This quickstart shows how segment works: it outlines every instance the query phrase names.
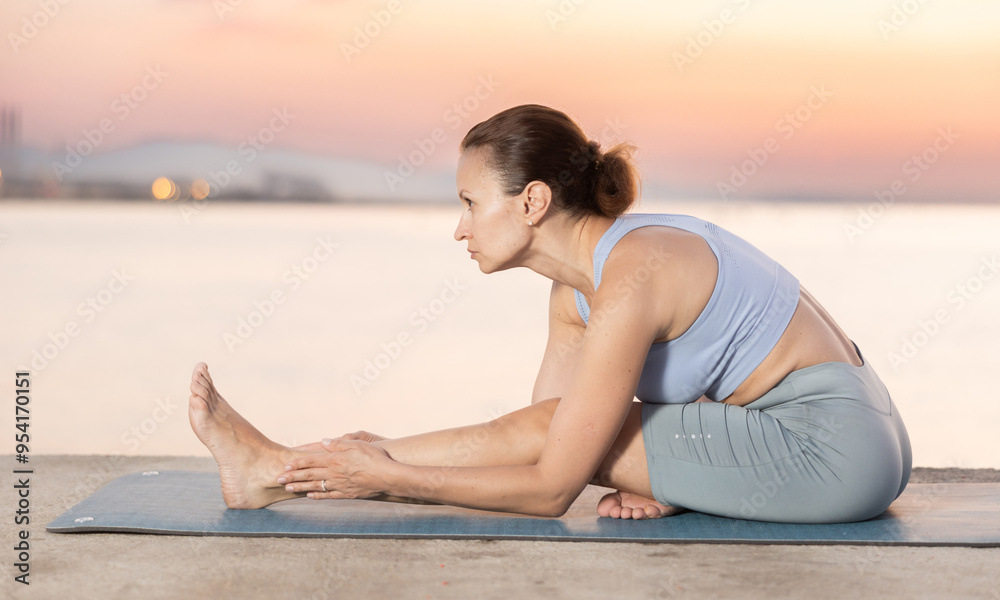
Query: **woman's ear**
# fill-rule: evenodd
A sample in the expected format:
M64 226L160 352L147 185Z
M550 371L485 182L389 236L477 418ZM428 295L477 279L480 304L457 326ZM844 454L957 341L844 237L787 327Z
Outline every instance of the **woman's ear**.
M551 188L546 183L539 181L532 181L526 186L525 190L522 194L521 205L524 212L524 217L532 221L536 224L540 222L551 206L552 198Z

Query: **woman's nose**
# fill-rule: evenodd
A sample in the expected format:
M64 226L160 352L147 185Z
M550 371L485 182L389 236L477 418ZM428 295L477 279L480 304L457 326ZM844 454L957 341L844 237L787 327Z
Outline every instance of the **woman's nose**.
M468 234L464 216L465 216L465 212L460 218L454 234L454 239L457 241L461 241L466 238Z

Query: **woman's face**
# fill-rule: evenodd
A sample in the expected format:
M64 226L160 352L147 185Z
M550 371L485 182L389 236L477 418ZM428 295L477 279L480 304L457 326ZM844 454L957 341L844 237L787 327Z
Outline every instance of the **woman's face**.
M477 261L482 272L489 273L503 270L521 265L520 259L529 239L530 233L520 196L512 197L505 195L498 180L485 161L485 151L481 147L465 151L460 157L457 170L457 188L463 210L455 234L456 241L465 241L473 259Z

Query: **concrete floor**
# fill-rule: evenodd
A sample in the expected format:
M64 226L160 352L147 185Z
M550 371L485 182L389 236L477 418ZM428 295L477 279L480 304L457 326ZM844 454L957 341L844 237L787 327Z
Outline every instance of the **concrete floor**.
M614 599L755 598L972 598L1000 600L1000 548L749 545L578 542L193 537L122 534L55 535L44 531L45 524L110 480L128 473L146 470L214 470L214 460L203 457L32 456L30 546L30 587L13 582L17 526L10 517L3 519L2 597L89 599L287 598L314 600L352 597L434 599L610 598ZM912 483L1000 481L1000 470L915 469ZM16 496L9 484L4 484L5 512L15 508ZM13 456L5 455L5 464L14 465ZM586 499L602 490L592 489Z

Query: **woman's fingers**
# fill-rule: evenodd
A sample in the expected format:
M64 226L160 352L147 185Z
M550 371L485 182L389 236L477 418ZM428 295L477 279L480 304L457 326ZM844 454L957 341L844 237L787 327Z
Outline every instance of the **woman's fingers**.
M325 439L320 445L319 450L315 453L298 456L288 461L284 467L285 471L292 471L305 468L329 466L335 458L331 453L342 451L346 449L341 441L336 439L331 440Z
M312 491L314 487L310 484L315 484L315 490L322 490L321 481L328 478L329 471L325 469L306 468L308 469L303 469L288 471L281 475L277 479L277 483L281 485L285 485L287 491Z
M327 492L317 491L319 492L311 492L307 493L307 497L311 499L352 499L354 497L336 490L331 490Z
M284 485L290 483L309 480L310 476L314 471L311 469L295 469L284 472L276 478L278 484Z
M384 482L366 476L365 469L370 467L378 461L392 461L386 451L374 445L359 440L325 439L321 442L326 452L301 455L288 461L284 467L285 471L276 478L278 484L284 486L287 491L311 493L313 498L347 498L370 497L382 492L381 486Z
M386 438L382 436L362 430L341 436L341 439L350 440L359 440L371 443L377 441L385 440Z
M322 490L322 481L329 479L336 473L338 464L333 454L345 449L342 442L338 440L323 440L330 443L324 447L327 453L312 454L296 457L285 464L285 472L278 476L277 481L280 485L285 485L287 491L301 492L318 491Z

